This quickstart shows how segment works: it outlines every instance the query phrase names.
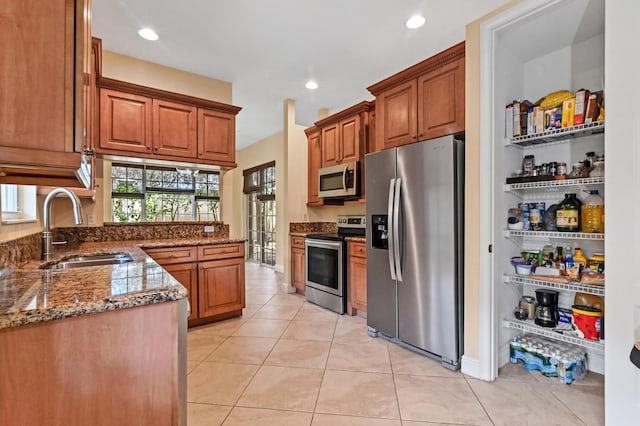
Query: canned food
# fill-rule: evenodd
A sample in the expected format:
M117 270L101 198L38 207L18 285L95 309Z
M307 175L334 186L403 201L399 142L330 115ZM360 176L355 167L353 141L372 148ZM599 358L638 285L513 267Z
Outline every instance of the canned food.
M605 255L602 253L594 253L588 260L588 269L594 272L600 273L600 274L604 272L605 266Z

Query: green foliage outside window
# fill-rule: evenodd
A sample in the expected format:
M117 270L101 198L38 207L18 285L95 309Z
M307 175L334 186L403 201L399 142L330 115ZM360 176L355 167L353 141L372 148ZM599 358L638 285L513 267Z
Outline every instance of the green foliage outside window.
M112 216L114 222L163 222L186 221L220 221L219 176L217 172L203 172L134 165L112 164Z

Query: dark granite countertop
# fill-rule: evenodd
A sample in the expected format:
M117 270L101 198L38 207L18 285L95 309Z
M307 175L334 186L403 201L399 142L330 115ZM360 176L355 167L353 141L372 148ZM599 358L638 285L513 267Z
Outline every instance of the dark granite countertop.
M0 279L0 329L57 319L182 299L187 296L187 290L167 272L144 252L144 248L153 248L237 243L247 241L243 239L227 239L194 238L177 240L150 240L91 242L83 243L60 250L52 260L46 263L54 263L74 255L82 255L123 252L131 255L133 261L129 263L57 270L38 269L45 262L36 260L29 262Z

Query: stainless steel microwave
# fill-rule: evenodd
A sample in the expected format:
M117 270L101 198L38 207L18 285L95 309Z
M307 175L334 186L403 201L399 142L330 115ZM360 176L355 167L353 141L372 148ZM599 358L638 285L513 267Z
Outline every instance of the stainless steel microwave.
M358 198L360 187L359 180L359 162L351 162L323 168L319 169L319 197L324 198Z

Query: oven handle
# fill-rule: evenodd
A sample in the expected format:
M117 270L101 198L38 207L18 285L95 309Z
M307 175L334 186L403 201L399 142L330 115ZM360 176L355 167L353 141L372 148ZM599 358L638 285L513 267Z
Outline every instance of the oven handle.
M393 225L394 229L393 233L394 243L394 250L395 266L397 278L399 282L403 281L401 261L400 252L399 229L400 203L401 187L402 182L401 178L397 178L396 181L394 197L394 218Z
M393 244L394 238L393 226L392 226L394 214L393 205L395 184L396 178L390 179L388 202L388 213L387 217L388 235L388 246L389 266L392 280L396 281L396 275L395 266Z
M342 242L337 241L333 241L317 240L311 237L307 237L305 240L306 247L314 247L330 249L337 250L341 248Z

